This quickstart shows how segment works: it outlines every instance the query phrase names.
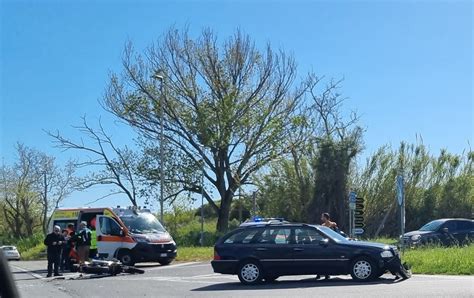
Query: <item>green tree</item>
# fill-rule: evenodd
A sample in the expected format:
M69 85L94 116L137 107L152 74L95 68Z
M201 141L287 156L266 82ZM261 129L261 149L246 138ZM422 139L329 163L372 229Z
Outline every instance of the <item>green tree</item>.
M405 182L406 214L406 230L418 229L422 225L437 218L450 217L461 217L470 218L474 210L473 181L473 156L472 151L459 155L452 154L443 149L437 157L430 154L422 143L416 144L408 144L403 141L397 151L387 146L381 148L369 158L365 166L356 176L354 180L358 193L365 198L365 223L367 234L377 236L381 233L392 236L398 235L400 229L399 224L399 210L396 200L395 180L397 175L403 174Z
M167 151L180 152L181 159L173 161L184 164L181 175L166 178L168 182L178 184L182 190L198 193L203 193L207 201L218 212L217 229L220 233L227 229L232 201L236 191L240 186L250 183L250 176L273 160L289 152L288 141L295 131L301 111L303 95L307 89L306 81L299 83L296 79L296 64L293 58L282 51L274 51L269 44L264 50L259 50L247 36L238 31L219 47L216 34L209 30L204 30L199 38L190 38L187 32L171 29L160 42L149 47L143 55L137 54L129 44L126 48L123 59L123 75L112 75L103 104L109 111L135 128L155 146L159 146L161 124L164 126L165 144ZM200 170L203 163L207 187L203 190L203 184L192 175ZM163 95L152 78L159 70L163 74L162 87ZM213 193L218 195L219 206L213 200ZM161 106L165 115L161 117Z
M362 149L362 130L357 124L359 117L354 113L344 117L342 106L344 99L339 91L341 81L330 80L322 90L319 86L322 79L310 74L309 92L312 105L308 107L306 116L308 124L299 127L299 134L303 136L300 141L291 142L290 156L284 156L276 162L272 163L270 173L266 175L257 184L260 190L260 203L265 213L269 216L282 216L294 221L320 222L321 212L330 212L340 227L345 228L345 215L349 178L349 173L355 157Z

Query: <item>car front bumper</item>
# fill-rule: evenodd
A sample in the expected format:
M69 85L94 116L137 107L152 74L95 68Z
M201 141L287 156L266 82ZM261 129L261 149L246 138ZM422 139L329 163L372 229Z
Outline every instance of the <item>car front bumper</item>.
M5 258L8 260L20 260L20 255L18 254L5 254Z
M138 243L132 250L134 257L136 261L156 261L160 259L175 259L177 255L177 246L173 243L162 244L146 243Z
M389 271L394 275L395 275L404 279L407 279L411 277L411 271L408 265L403 263L398 255L397 255L392 258L385 260L381 261L381 266L383 270Z

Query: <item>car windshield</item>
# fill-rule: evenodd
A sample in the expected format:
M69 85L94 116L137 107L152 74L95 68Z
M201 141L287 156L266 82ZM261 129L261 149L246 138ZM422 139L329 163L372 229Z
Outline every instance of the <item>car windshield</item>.
M12 246L4 246L6 247L2 247L2 248L4 251L15 250L16 248Z
M154 215L150 213L141 213L141 214L129 216L124 216L120 217L124 224L126 225L130 232L135 233L141 234L148 233L154 233L165 232L165 229Z
M435 231L445 222L441 220L434 220L436 221L432 221L426 224L418 230L421 231Z
M323 226L318 226L318 229L322 232L327 236L337 242L338 243L342 243L350 241L344 237L340 234L336 232L330 228Z

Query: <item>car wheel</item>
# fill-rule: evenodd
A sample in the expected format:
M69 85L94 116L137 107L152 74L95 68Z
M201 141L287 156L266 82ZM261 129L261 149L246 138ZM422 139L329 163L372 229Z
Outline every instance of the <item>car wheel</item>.
M354 260L351 265L351 275L354 280L359 281L368 281L374 279L378 274L379 273L372 260L366 257L361 257Z
M174 259L159 259L158 262L163 266L169 265L173 260Z
M117 256L118 260L124 265L129 266L133 266L135 263L133 256L130 250L120 250Z
M257 284L261 282L263 276L261 267L259 263L255 261L251 260L247 260L247 261L242 262L239 268L238 273L238 277L240 281L244 284Z

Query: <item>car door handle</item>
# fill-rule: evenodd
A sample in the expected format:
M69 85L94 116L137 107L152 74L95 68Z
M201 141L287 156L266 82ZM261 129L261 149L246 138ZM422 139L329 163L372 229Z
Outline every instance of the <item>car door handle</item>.
M258 251L266 251L269 249L260 247L255 249Z
M302 251L305 249L301 248L293 248L294 251Z

